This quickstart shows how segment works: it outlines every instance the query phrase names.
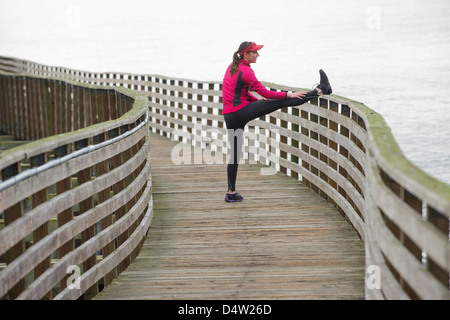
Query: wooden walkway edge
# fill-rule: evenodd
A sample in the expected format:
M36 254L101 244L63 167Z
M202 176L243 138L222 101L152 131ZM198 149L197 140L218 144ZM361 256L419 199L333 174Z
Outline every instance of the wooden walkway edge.
M364 299L364 245L351 225L328 203L299 182L280 173L273 175L260 175L261 165L240 165L237 184L238 190L246 199L240 203L225 203L224 198L226 187L226 165L173 165L169 154L176 143L151 133L151 150L154 215L145 243L138 257L111 285L97 295L94 299L237 299Z

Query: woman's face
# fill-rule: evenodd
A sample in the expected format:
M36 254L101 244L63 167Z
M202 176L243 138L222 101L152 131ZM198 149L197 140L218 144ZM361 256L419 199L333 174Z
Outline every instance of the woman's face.
M259 53L256 51L249 51L244 54L244 58L247 62L252 63L256 63L257 58L259 57Z

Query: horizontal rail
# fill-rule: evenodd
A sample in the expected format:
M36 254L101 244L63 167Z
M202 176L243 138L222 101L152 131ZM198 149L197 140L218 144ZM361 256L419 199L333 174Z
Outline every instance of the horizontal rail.
M359 102L335 95L318 97L299 108L286 108L250 122L245 132L243 154L246 161L258 161L301 181L312 190L334 205L340 213L346 217L359 233L366 246L366 267L375 266L380 270L380 289L366 289L366 298L371 299L449 299L450 252L449 233L450 203L450 187L425 173L404 157L383 117ZM229 154L226 127L221 114L222 102L220 82L173 78L159 75L137 75L121 73L95 73L43 65L24 60L5 58L3 64L9 70L70 80L79 83L116 86L134 90L148 99L150 130L172 139L188 143L194 148L202 148L218 162ZM267 88L276 91L295 91L304 89L264 83Z
M37 175L56 166L60 165L79 156L92 152L117 142L125 138L139 130L148 122L148 113L146 113L146 117L144 121L139 124L138 126L131 130L126 132L119 136L106 141L95 145L91 145L71 153L63 157L52 160L41 166L29 169L14 176L7 180L0 183L0 191L6 189L15 184L32 176Z
M5 299L32 299L91 298L125 269L136 256L145 238L153 213L151 196L149 123L147 100L127 89L96 86L42 77L25 73L13 74L0 71L0 114L5 115L0 122L4 131L33 141L0 153L0 218L4 218L4 226L0 231L0 298ZM43 125L49 129L38 134L26 136ZM79 278L75 278L79 285L73 287L74 270L78 270ZM85 277L95 269L95 278ZM44 113L42 117L31 117L40 111ZM72 122L60 125L59 120ZM49 223L56 218L57 225ZM80 121L82 112L86 118ZM15 70L9 66L8 71Z

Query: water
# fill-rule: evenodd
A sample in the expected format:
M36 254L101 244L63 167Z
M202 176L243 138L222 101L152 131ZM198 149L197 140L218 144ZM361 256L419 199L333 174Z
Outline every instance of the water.
M450 65L448 57L450 50L450 2L446 0L350 0L332 1L259 0L255 2L198 0L182 1L171 0L157 1L133 0L124 1L112 0L105 1L79 0L60 1L0 0L0 54L26 59L50 65L56 65L89 71L112 71L145 74L157 74L201 80L221 80L234 52L242 41L254 41L265 45L254 69L260 80L298 87L309 87L319 79L318 69L322 68L327 71L336 94L360 101L383 115L406 157L416 165L439 180L450 184Z

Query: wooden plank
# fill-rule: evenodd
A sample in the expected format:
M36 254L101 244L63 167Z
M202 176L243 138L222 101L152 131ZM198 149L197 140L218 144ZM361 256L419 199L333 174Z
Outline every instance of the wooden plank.
M117 211L115 215L116 219L117 220L121 219L132 206L132 200L129 204L128 202ZM130 234L130 230L126 229L117 239L117 246L120 247L124 243L125 243L128 238ZM118 185L121 190L129 185L133 179L133 175L131 173L130 175L121 180L116 186ZM117 271L119 274L128 267L131 262L130 257L126 257L120 265L118 266ZM130 160L132 156L132 150L128 149L121 153L121 160L123 164ZM120 128L122 133L129 130L129 126L124 126ZM123 103L125 100L124 96Z
M138 227L127 241L113 253L101 261L92 268L82 275L80 283L81 290L86 290L84 283L91 283L99 281L102 276L103 276L112 269L122 260L124 256L129 256L136 247L139 247L139 243L144 239L153 217L153 212L151 198L151 187L149 184L142 193L142 197L137 204L146 207L146 211L141 214L145 214ZM78 290L69 290L66 288L55 298L56 300L61 299L76 299L79 297ZM95 241L100 242L105 238L103 234L94 239ZM130 216L137 215L138 210L132 210Z
M14 78L10 76L7 76L6 90L5 94L8 107L7 109L6 107L7 115L6 113L7 119L7 128L6 132L9 134L15 135L14 128L14 107L11 108L11 106L14 106L13 97L13 86Z
M69 253L62 258L53 266L51 271L47 271L44 275L40 283L34 282L23 292L19 299L39 299L44 295L46 290L50 289L62 278L67 274L66 270L69 265L78 265L85 261L91 256L95 254L98 249L104 247L123 232L123 229L128 229L149 204L151 194L148 179L150 165L148 163L139 178L135 180L131 186L125 189L119 194L97 206L78 218L71 221L51 234L53 237L52 241L46 246L57 246L66 240L64 238L72 237L80 232L87 226L102 219L116 209L123 201L127 202L139 192L142 187L146 189L145 195L140 199L138 204L123 217L123 219L118 220L106 230L104 230L88 240L75 250ZM25 265L29 265L31 261L24 261L38 259L40 250L45 250L45 244L39 243L40 248L35 249L32 254L22 259ZM124 258L120 253L115 251L105 259L119 255L118 262ZM13 270L9 270L9 275L14 278ZM95 265L89 270L96 268ZM107 272L111 271L110 267Z
M147 142L136 156L135 162L131 162L117 167L105 174L82 185L72 190L67 194L58 195L49 200L44 204L33 209L27 214L18 219L12 224L2 230L0 234L0 242L8 241L15 244L27 236L28 230L33 231L59 213L72 207L83 200L89 195L93 194L110 187L117 180L121 180L133 172L135 163L141 163L145 160L149 149L149 143ZM0 247L0 255L4 253L6 249L5 247ZM60 171L50 175L62 177ZM120 145L113 150L121 151ZM108 152L105 151L101 153L108 156ZM26 229L22 228L23 224L29 227ZM87 162L91 162L88 158Z
M19 94L18 93L20 86L20 77L15 77L13 78L12 79L12 92L11 90L12 98L12 103L13 123L12 121L14 134L19 140L20 138L20 107L18 99Z
M175 143L157 135L151 134L151 151L154 216L146 241L138 257L108 288L98 294L95 299L364 299L364 245L351 225L329 204L298 181L281 174L262 176L259 165L240 165L237 185L245 200L240 203L225 203L224 198L226 190L226 165L172 165L169 154Z
M72 206L58 213L57 217L58 221L58 228L65 224L69 222L73 219L73 211ZM69 176L56 182L56 191L57 195L63 194L71 190L71 176ZM58 258L61 258L65 255L70 252L74 249L74 239L70 239L59 248L58 253ZM66 145L60 147L55 150L55 158L60 158L68 154L68 146ZM65 289L68 275L60 281L60 287Z
M90 181L92 177L92 167L88 167L78 172L77 175L78 186ZM93 197L91 196L80 202L79 207L80 210L79 213L80 216L94 207ZM94 225L86 226L85 230L81 232L81 242L84 243L86 242L95 235L95 223ZM88 270L93 267L96 263L96 255L94 254L83 262L83 269L84 271ZM85 296L90 298L99 292L96 284L91 287L85 292ZM81 149L88 146L88 140L83 140L76 143L76 149ZM61 288L66 288L62 286L61 284ZM62 280L65 281L65 279Z
M422 261L422 249L426 254L421 263L448 289L449 256L448 252L449 206L448 187L431 178L404 158L382 117L360 103L333 95L319 98L297 109L282 110L252 122L249 127L259 127L264 130L280 130L280 147L275 148L280 155L276 162L281 171L303 180L312 190L335 202L341 213L346 214L358 230L364 230L373 210L383 209L383 219L392 219L387 224L403 246L409 250L417 261ZM150 103L150 117L153 122L152 130L170 136L174 128L196 134L198 130L192 127L201 118L202 125L209 128L223 128L223 121L220 115L221 101L220 83L208 83L199 81L175 79L157 75L143 76L124 74L107 74L111 81L135 90L143 90ZM161 206L161 212L182 209L186 194L192 194L192 190L204 190L194 193L199 197L209 198L203 204L188 202L202 213L215 214L213 207L222 195L215 198L221 192L220 183L224 180L223 171L213 171L214 166L189 167L193 172L179 172L171 166L160 166L161 172L154 177L171 176L165 187L154 193L162 197L160 203L168 203L170 207ZM254 170L246 166L241 166L239 176L243 181L241 190L257 201L276 198L267 209L276 206L282 214L298 206L292 200L301 198L286 191L291 185L280 181L273 175L270 180L253 179ZM11 122L7 124L19 136L25 132L21 127L23 98L23 78L3 79L3 102L18 107L1 112ZM42 112L37 112L43 119L35 123L43 128L56 130L55 122L59 116L47 110L49 104L64 104L64 97L58 100L58 83L47 79L42 81L40 91ZM32 144L15 153L5 151L1 170L26 158L32 157L69 143L72 138L64 137L65 144L58 140L45 140L42 145ZM398 190L398 198L390 197L394 205L389 207L384 198L372 195L377 188L366 182L371 180L368 159L377 166L374 171L380 171L391 179ZM69 69L41 65L21 60L9 59L18 69L49 77L66 77ZM105 100L94 96L95 88L88 86L88 92L81 100L86 103L86 118L83 123L101 121L102 114L95 112ZM401 216L392 214L407 205L418 215L414 221L409 219L407 224L394 222ZM101 83L102 74L73 71L73 78L89 83ZM117 104L122 113L129 109L133 99L125 96L128 90L114 89L119 91ZM90 133L81 131L75 141L92 137L100 132ZM20 217L5 228L9 234L24 217ZM384 298L399 296L396 287L390 292L383 290ZM416 280L411 275L395 274L403 282ZM435 245L428 234L437 234L444 242ZM278 90L297 91L292 88L266 84ZM0 195L6 202L11 202L8 191ZM421 220L421 214L428 216L428 220ZM265 210L257 209L258 214L264 214ZM252 153L250 146L245 148L246 152ZM380 265L384 265L383 259L377 259ZM23 189L24 183L14 186ZM201 101L203 96L208 96L207 101ZM370 246L374 243L371 239L367 239ZM34 186L36 193L42 188ZM422 285L417 281L416 285L419 289ZM102 128L102 133L111 129ZM416 233L424 228L428 231ZM369 208L369 201L375 201ZM11 195L17 198L18 193ZM208 187L205 191L205 181Z
M6 130L7 120L7 106L8 106L6 98L6 88L7 90L6 81L7 81L5 76L4 75L0 75L0 131L4 132L8 131Z
M36 103L36 116L34 119L34 123L36 130L37 134L35 139L41 139L45 137L45 119L46 121L45 112L45 84L43 79L38 79L36 85L36 95L35 99Z
M26 93L26 122L27 130L26 128L27 133L26 138L28 140L33 140L36 136L35 132L34 131L34 126L33 119L36 118L35 111L35 87L36 81L31 81L33 80L29 77L25 77Z
M95 166L95 173L96 179L109 172L109 161L107 160L100 163ZM109 186L98 193L98 204L102 203L107 200L111 197L111 187ZM112 214L107 216L100 221L100 230L103 230L110 226L113 222L113 218ZM114 240L101 249L103 259L105 258L114 251ZM114 271L107 274L104 279L104 285L106 286L111 283L115 276L115 272ZM105 139L105 134L101 134L94 139L94 143L102 143Z
M19 202L8 209L4 211L4 221L5 227L11 224L16 220L23 216L24 211L23 202ZM6 261L7 265L13 262L25 252L25 241L23 240L11 247L6 253ZM15 299L25 288L25 277L23 277L12 286L7 295L8 299ZM2 170L2 180L4 181L11 177L16 175L20 173L21 167L19 163Z
M44 112L43 133L43 137L47 137L52 135L52 110L53 110L51 102L51 93L50 91L52 86L53 80L45 79L43 81L43 104Z
M26 124L27 116L25 111L26 105L25 100L26 96L24 90L25 82L25 78L26 77L21 76L17 77L17 88L16 88L18 115L19 116L18 123L19 128L18 129L18 136L21 140L25 140L26 138L27 122Z
M8 208L9 206L22 200L36 192L42 189L43 186L49 186L57 182L63 177L67 177L87 168L91 166L93 159L98 162L103 161L127 149L129 144L133 144L147 134L142 130L138 130L140 131L130 137L126 140L122 140L116 143L95 151L90 155L85 154L75 159L70 160L69 162L76 162L78 166L70 166L70 165L52 168L52 171L46 171L42 172L40 177L33 176L18 183L14 186L1 192L4 194L3 203L3 208ZM121 165L114 164L114 168Z

